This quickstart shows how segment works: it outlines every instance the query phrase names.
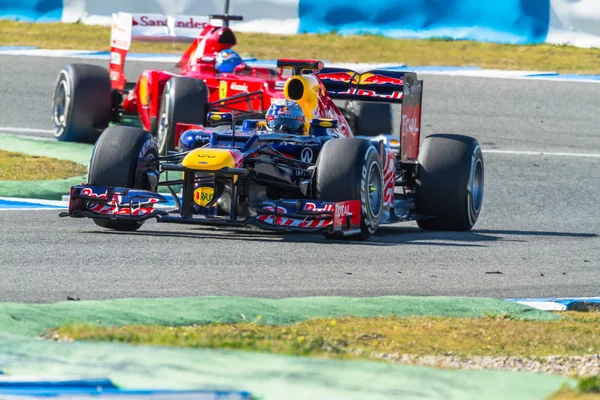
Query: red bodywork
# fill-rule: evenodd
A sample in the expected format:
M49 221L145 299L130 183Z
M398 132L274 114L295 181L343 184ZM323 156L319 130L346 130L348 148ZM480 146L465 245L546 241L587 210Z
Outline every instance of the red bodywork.
M128 92L123 100L122 107L126 114L138 114L144 129L150 131L153 120L157 119L160 108L162 94L167 81L172 77L181 76L204 80L210 92L209 101L213 103L240 94L258 92L262 92L261 96L254 96L246 101L237 102L232 108L236 110L254 112L261 112L269 107L273 98L283 98L282 90L286 78L281 70L241 65L233 73L219 74L215 68L215 57L217 53L223 50L232 48L237 42L234 32L229 28L204 24L204 28L186 51L177 65L180 73L175 73L153 69L144 71L140 76L134 89ZM120 90L125 90L126 79L124 72L124 65L127 51L113 46L111 52L110 75L113 89Z

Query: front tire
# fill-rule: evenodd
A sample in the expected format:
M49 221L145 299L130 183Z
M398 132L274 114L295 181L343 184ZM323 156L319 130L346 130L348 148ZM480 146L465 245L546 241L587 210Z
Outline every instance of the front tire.
M467 136L443 134L435 134L424 139L420 149L418 170L416 182L416 209L418 217L417 222L419 227L425 230L440 231L468 231L473 228L479 216L483 200L484 182L484 165L481 149L477 140Z
M335 202L354 200L361 200L361 232L354 237L365 241L376 231L381 220L383 207L383 184L382 165L376 148L367 140L356 138L331 139L323 146L316 163L315 194L316 200ZM338 236L328 236L328 238L338 238Z
M131 188L155 191L156 189L149 178L146 168L152 162L140 163L140 158L157 159L158 151L154 138L144 130L137 128L121 126L113 126L105 130L98 140L94 148L88 174L88 185ZM134 231L142 227L143 221L131 221L100 219L93 220L100 227L121 231Z
M208 109L208 89L202 80L183 77L173 77L166 84L163 92L157 125L156 134L160 155L167 155L168 151L175 150L179 144L175 142L176 123L185 123L199 125L205 125Z
M59 141L93 143L97 140L102 130L108 126L111 119L112 97L112 90L108 71L104 68L95 65L83 64L68 64L60 71L55 88L53 102L53 119L55 130L55 136Z

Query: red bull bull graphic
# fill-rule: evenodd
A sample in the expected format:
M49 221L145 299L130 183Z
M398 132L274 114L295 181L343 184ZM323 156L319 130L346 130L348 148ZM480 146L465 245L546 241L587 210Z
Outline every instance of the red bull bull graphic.
M379 74L365 73L360 76L359 85L370 84L387 85L385 84L392 85L397 85L401 86L404 85L404 78L396 78Z
M319 77L322 81L327 80L335 82L343 83L347 83L358 84L358 79L356 78L357 74L352 71L348 72L336 72L319 74Z

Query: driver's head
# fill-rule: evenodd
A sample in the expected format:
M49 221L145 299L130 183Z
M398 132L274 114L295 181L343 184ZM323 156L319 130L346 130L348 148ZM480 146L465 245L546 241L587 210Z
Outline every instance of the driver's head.
M243 64L243 60L241 56L231 49L227 49L220 52L216 55L215 60L215 68L221 73L229 73L233 72L235 68L239 65Z
M269 108L266 114L266 121L267 129L271 131L300 135L304 133L305 127L305 117L302 109L297 102L289 100L276 100Z

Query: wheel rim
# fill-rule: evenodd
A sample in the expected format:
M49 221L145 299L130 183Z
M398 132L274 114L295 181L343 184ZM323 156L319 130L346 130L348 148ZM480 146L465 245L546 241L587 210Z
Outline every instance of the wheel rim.
M59 136L66 125L67 113L69 103L68 90L66 81L62 79L57 86L55 93L54 99L53 112L54 123L57 129L54 135Z
M473 210L475 213L479 213L482 204L483 196L483 164L481 158L476 158L475 164L471 178L471 191Z
M163 99L164 103L164 107L160 107L162 111L160 116L159 121L157 132L157 143L160 150L166 149L167 131L169 128L169 110L170 96L168 92L165 92Z
M377 216L380 212L382 207L383 200L382 199L382 182L381 171L378 164L376 162L372 162L369 169L368 182L368 188L369 208L373 216Z

